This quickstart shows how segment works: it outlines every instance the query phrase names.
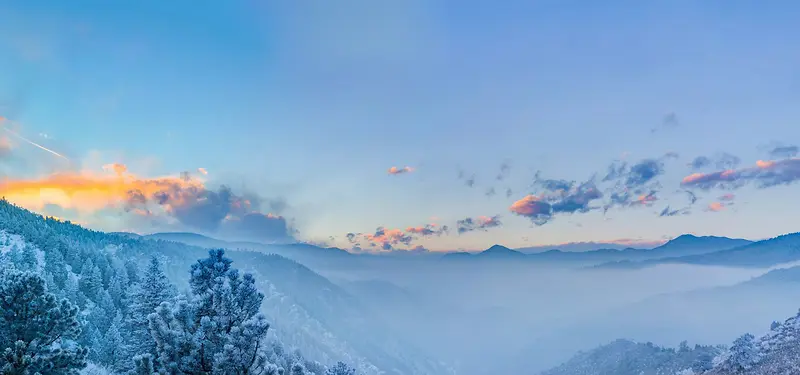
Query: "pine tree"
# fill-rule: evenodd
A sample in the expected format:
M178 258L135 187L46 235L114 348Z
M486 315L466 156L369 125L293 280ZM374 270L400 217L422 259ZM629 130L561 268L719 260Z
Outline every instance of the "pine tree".
M98 362L117 372L122 372L130 368L129 359L125 358L127 353L124 342L122 338L120 330L122 325L122 316L119 312L99 343L99 348L97 348L98 356Z
M758 362L758 352L754 340L754 336L748 333L741 336L734 341L730 349L729 363L733 370L738 371L746 370L748 369Z
M86 349L78 346L73 341L80 333L80 324L77 319L78 309L65 299L59 303L54 295L46 291L44 279L30 272L6 271L0 278L0 354L0 374L38 374L47 375L77 374L77 370L85 366Z
M231 260L224 257L224 249L209 250L209 257L199 261L191 267L190 282L192 297L190 301L180 300L174 303L163 303L154 314L149 315L151 333L157 344L158 364L170 373L201 374L249 374L267 371L270 367L262 350L269 326L264 317L258 311L264 296L255 287L255 279L249 274L240 275L237 269L231 268Z
M38 261L36 256L35 251L32 246L23 246L20 248L15 246L12 250L12 260L16 268L20 270L25 271L37 272L38 268Z
M130 298L130 303L124 329L129 338L131 356L150 354L152 359L156 354L156 345L150 334L148 319L148 315L153 314L161 303L169 301L175 296L176 292L174 287L163 272L158 258L153 257L140 282L131 287Z
M53 292L59 291L64 288L65 283L68 277L68 273L66 268L66 264L60 251L55 250L51 248L47 248L44 252L45 264L45 273L52 277L52 285L48 285L50 291Z
M99 268L92 264L90 260L87 260L87 263L82 267L80 280L79 283L79 288L90 300L95 301L99 292L103 289L102 277Z
M342 362L337 362L334 366L330 368L326 371L325 375L355 375L356 371L348 366Z

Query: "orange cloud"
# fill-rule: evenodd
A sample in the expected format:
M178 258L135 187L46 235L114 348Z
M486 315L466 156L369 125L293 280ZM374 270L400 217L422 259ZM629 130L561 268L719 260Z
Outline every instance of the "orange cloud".
M414 168L408 166L400 168L396 167L397 166L392 166L392 167L388 169L388 174L392 175L396 175L400 174L409 173L414 171Z
M759 160L756 163L757 168L766 169L773 167L775 165L775 161L769 161Z
M708 210L713 212L717 212L721 211L725 209L725 205L723 203L719 202L713 202L708 206Z
M543 202L541 198L535 195L528 195L519 200L514 202L510 207L510 211L516 214L524 216L530 216L540 214L549 214L551 210L549 203Z
M170 177L142 178L127 172L125 165L119 164L110 164L103 167L106 173L102 174L93 173L89 171L58 173L38 179L8 179L0 182L0 194L10 201L32 210L40 210L45 206L51 204L81 212L92 212L109 207L122 206L133 199L156 200L165 200L161 195L167 194L171 198L171 202L180 202L181 192L187 189L204 189L202 181L189 178Z
M208 175L208 171L204 168L197 168L198 172L204 175Z

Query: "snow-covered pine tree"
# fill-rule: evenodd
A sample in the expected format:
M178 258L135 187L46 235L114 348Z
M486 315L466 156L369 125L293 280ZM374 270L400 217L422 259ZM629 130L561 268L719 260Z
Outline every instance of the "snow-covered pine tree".
M356 375L355 369L351 368L342 362L338 362L333 366L326 371L325 375Z
M158 257L152 257L147 268L139 281L130 288L128 310L123 330L128 338L130 355L132 356L150 354L151 358L156 357L156 344L150 334L148 319L148 315L155 312L157 307L163 302L168 302L177 294L175 287L171 284L162 270ZM134 276L138 280L136 268L129 262L126 266L128 277Z
M730 349L730 356L727 361L734 371L738 371L747 370L757 363L759 359L758 350L754 341L755 337L751 334L748 333L741 336L734 341Z
M121 313L117 313L111 324L99 342L99 347L95 349L97 353L97 362L101 363L111 370L121 373L131 368L133 364L130 362L130 358L126 358L127 351L126 345L122 337L120 332L123 322Z
M198 261L191 267L190 284L192 295L190 301L180 299L173 303L163 303L149 316L150 330L157 346L157 369L173 374L248 374L266 371L270 368L263 348L269 326L264 317L258 311L264 296L255 288L255 280L251 274L241 275L237 269L231 268L232 261L224 256L224 249L209 250L209 257Z
M0 354L0 374L32 374L51 375L76 374L77 370L84 367L87 350L79 346L73 341L80 333L80 324L77 319L78 309L66 300L58 302L55 295L47 292L44 279L34 273L9 270L0 275Z

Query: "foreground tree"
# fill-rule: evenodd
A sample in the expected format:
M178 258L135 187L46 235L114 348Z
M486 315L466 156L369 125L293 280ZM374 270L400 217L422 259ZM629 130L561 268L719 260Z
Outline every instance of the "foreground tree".
M54 295L46 291L44 279L30 272L7 271L0 275L0 373L19 375L35 374L48 375L77 374L77 370L84 367L87 350L77 345L74 341L80 333L80 324L77 319L78 309L66 300L58 301Z
M124 329L130 345L129 349L131 356L148 354L152 357L156 356L156 344L150 334L148 319L148 315L152 314L161 303L170 301L176 294L174 286L169 281L162 270L159 258L153 257L139 282L131 288L130 303Z
M192 295L190 300L179 299L172 303L163 302L149 318L150 332L156 344L156 365L158 371L171 374L270 374L275 367L269 365L263 348L269 326L264 316L258 313L264 295L256 290L254 277L249 274L241 275L237 269L231 268L232 261L224 256L224 249L209 250L209 257L199 261L191 267L190 284Z

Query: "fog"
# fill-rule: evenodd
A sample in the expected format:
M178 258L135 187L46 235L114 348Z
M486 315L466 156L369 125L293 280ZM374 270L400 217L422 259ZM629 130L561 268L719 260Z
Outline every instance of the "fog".
M540 264L515 260L480 260L457 262L434 258L404 259L377 257L342 270L334 266L316 270L360 299L374 315L385 321L396 334L437 358L457 364L458 374L484 374L494 370L530 372L544 370L562 363L580 350L587 350L618 338L625 338L674 347L683 339L691 344L726 344L746 331L758 333L768 329L771 320L781 320L797 311L796 292L779 285L750 286L742 283L768 272L768 268L736 268L682 265L665 265L633 270L571 268L556 263Z

